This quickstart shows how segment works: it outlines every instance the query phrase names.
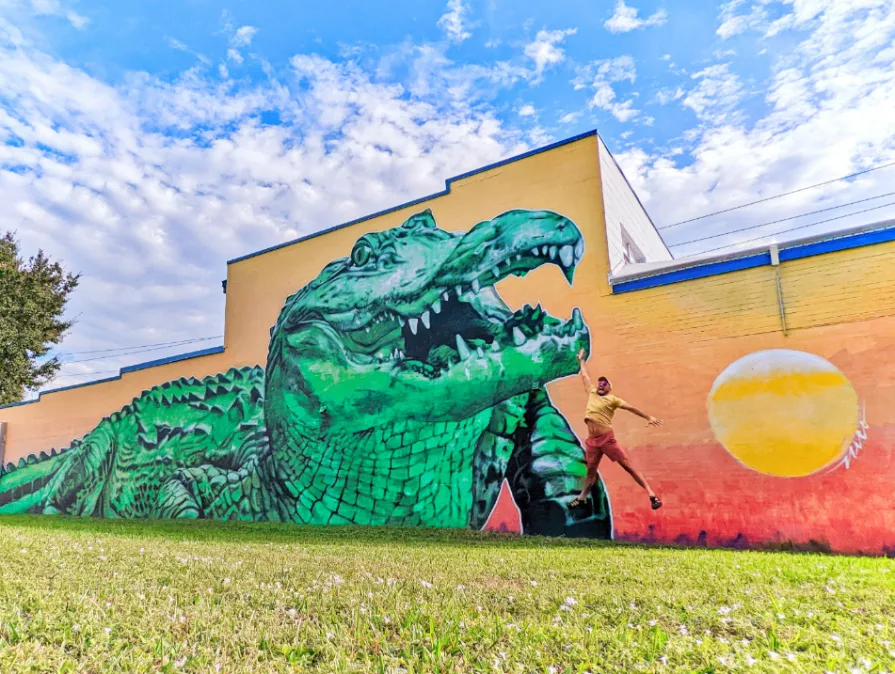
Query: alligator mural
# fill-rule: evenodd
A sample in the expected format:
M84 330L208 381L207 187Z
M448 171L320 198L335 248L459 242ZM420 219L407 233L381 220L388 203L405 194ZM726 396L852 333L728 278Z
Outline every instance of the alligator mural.
M544 384L577 373L576 351L589 348L589 333L577 308L567 322L547 315L539 306L510 311L493 286L508 275L522 276L545 263L559 266L570 285L585 245L575 223L551 211L512 210L459 234L440 230L428 209L390 230L361 236L348 257L328 263L316 279L287 299L271 334L267 366L235 368L219 375L171 381L150 389L67 448L8 465L0 478L0 511L130 518L213 518L324 524L483 527L503 488L513 495L525 533L608 538L611 534L609 504L601 481L584 507L568 508L585 473L583 449L565 419L551 404Z

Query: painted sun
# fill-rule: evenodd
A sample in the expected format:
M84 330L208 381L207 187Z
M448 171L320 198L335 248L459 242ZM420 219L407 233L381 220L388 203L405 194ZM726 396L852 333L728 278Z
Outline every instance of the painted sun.
M815 473L838 461L847 449L858 425L858 395L843 373L822 357L806 352L784 349L752 352L729 365L716 379L708 397L708 415L715 437L728 452L747 467L765 474L782 477L800 477Z

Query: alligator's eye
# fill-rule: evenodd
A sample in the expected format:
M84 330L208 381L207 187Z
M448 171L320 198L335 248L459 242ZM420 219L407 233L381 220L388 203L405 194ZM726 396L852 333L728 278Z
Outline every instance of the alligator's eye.
M372 249L367 243L358 243L352 251L351 258L354 265L360 267L365 265L369 261L372 256Z

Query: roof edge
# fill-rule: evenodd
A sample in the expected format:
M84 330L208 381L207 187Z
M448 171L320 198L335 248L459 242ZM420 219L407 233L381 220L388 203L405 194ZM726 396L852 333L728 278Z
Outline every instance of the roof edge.
M121 367L118 375L48 390L40 392L35 399L0 405L0 410L9 408L38 403L44 395L56 393L88 386L120 380L123 374L159 366L170 363L217 354L224 352L224 346L218 346L171 356L142 363Z
M735 252L711 256L683 258L664 263L655 263L651 269L633 270L630 274L610 276L610 284L614 294L634 291L761 266L772 264L770 250L775 244L778 249L780 262L800 259L887 242L895 240L895 218L832 232L788 241L779 244L769 243Z
M362 216L353 220L336 225L313 233L228 260L227 265L236 263L259 256L263 254L306 241L317 237L404 209L435 198L449 194L453 183L496 168L582 140L589 137L599 136L597 129L592 129L580 134L489 164L449 178L445 182L445 189L383 210Z

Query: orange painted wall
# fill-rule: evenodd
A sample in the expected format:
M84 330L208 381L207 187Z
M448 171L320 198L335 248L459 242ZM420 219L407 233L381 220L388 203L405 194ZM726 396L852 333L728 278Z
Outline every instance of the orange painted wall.
M841 552L895 553L895 513L890 496L895 479L895 364L890 356L895 337L895 243L886 243L782 263L779 271L789 334L783 335L774 269L769 266L599 298L603 334L594 333L592 368L606 373L615 384L615 393L666 421L661 429L649 428L632 415L617 416L617 435L665 502L663 509L652 513L640 491L616 465L603 467L613 507L616 538L635 540L745 546L772 543L820 544ZM782 478L765 475L742 465L716 441L708 419L707 398L716 377L731 363L745 355L767 349L790 349L815 354L832 363L851 383L865 409L869 438L849 465L803 477Z
M497 285L500 295L512 309L539 302L552 315L564 318L578 305L592 334L591 373L610 376L617 395L666 422L661 428L647 428L643 420L621 411L616 414L616 436L662 497L665 507L653 512L645 495L619 467L606 460L600 469L610 497L616 539L746 547L785 542L805 545L815 541L838 551L880 553L895 551L895 510L890 503L895 470L891 452L895 438L895 368L889 355L895 336L895 243L886 243L782 263L779 271L790 333L783 335L774 267L762 267L616 295L610 289L596 140L590 137L452 183L450 194L229 265L224 353L127 374L121 380L47 395L39 403L0 409L0 420L8 422L6 461L70 442L148 387L177 377L220 372L233 365L265 364L269 332L287 296L312 280L331 259L348 255L359 235L396 226L414 213L430 207L441 229L464 230L511 208L551 209L573 219L586 238L586 251L570 289L557 267L545 266L521 279L509 278ZM866 412L869 438L849 466L797 479L767 476L740 464L716 439L709 421L707 399L717 375L738 358L765 349L792 349L818 355L833 364L849 380ZM548 385L551 398L582 440L587 436L582 417L586 396L579 379L572 377Z

